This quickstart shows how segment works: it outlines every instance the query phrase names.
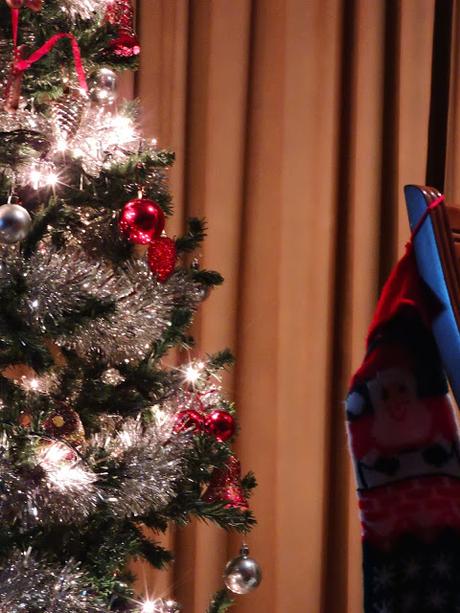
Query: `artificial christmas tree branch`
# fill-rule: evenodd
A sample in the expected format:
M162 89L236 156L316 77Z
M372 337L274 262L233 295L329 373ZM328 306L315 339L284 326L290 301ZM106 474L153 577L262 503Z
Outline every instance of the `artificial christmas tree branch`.
M197 252L207 233L205 220L191 218L179 237L168 237L168 217L173 211L167 176L175 155L139 133L139 104L117 102L116 72L137 66L140 47L133 28L133 9L130 0L0 0L0 33L4 46L0 61L0 75L4 75L0 97L0 475L0 613L103 613L128 610L143 613L172 613L181 610L178 602L158 597L143 599L132 592L128 560L139 557L159 569L173 562L174 554L144 537L142 525L161 533L172 523L185 526L194 518L245 534L256 523L247 503L256 482L251 472L244 477L232 447L237 431L236 408L220 387L222 371L234 362L228 349L200 358L189 328L200 305L223 279L218 272L200 268ZM226 569L225 582L235 593L246 593L258 585L261 572L245 552ZM221 591L210 606L211 613L226 612L232 601ZM182 364L165 366L169 349L182 349Z

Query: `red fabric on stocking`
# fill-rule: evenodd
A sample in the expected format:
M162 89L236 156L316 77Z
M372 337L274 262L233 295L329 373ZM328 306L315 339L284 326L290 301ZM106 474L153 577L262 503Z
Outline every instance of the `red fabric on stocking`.
M435 611L431 603L437 580L429 570L439 555L443 555L448 547L450 556L460 562L460 460L458 432L438 351L430 329L431 322L440 309L418 274L413 250L410 244L404 256L392 272L382 292L369 332L365 359L353 377L346 403L349 442L357 482L364 551L365 611L392 613ZM460 587L445 583L442 611L460 611ZM408 599L408 585L402 579L405 567L404 560L413 556L421 566L416 585L413 580L410 588L412 596ZM382 573L388 580L388 587L379 583Z

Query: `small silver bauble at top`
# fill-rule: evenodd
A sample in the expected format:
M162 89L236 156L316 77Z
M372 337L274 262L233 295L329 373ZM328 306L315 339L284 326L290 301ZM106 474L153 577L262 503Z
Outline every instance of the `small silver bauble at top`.
M108 68L101 68L90 78L90 95L92 100L102 105L110 105L114 103L117 97L117 76L115 72Z
M23 207L17 204L5 204L0 207L0 242L9 244L13 244L26 238L30 230L32 222L29 212Z
M253 559L249 557L249 549L247 545L243 545L239 556L229 562L225 568L224 577L224 581L227 588L234 593L242 595L250 592L259 586L262 579L262 573L259 564Z

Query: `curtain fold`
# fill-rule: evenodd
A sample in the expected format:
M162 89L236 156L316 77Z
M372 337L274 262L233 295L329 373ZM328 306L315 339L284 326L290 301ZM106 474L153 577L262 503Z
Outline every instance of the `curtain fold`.
M435 0L137 0L137 16L143 51L141 70L124 88L142 99L145 131L178 154L171 180L177 213L167 232L175 234L189 215L206 216L210 230L201 255L204 265L222 271L227 282L209 297L194 327L198 347L207 353L228 346L236 353L237 367L223 382L239 408L241 431L236 448L245 470L254 469L260 484L252 503L260 525L247 537L252 553L263 565L264 583L251 595L238 598L237 613L306 611L325 613L358 613L361 609L361 557L357 508L346 443L342 402L350 375L362 359L365 335L383 281L403 248L409 234L402 189L405 183L424 184L428 156ZM187 613L203 613L210 593L219 586L225 562L238 552L242 538L200 524L167 535L176 552L176 565L162 576L137 566L139 590L147 586L150 594L174 593ZM447 147L446 188L448 196L459 198L457 128L459 99L459 8L454 2Z

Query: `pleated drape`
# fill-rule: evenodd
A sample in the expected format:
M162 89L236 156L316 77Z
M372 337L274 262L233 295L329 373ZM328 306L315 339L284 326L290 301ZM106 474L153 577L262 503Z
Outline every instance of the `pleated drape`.
M445 189L449 197L460 199L460 146L456 144L460 117L456 109L460 99L460 19L458 3L453 4L450 66L436 45L435 33L451 24L439 5L448 0L223 0L138 0L137 13L143 52L140 72L125 87L143 100L145 132L178 154L171 178L177 212L168 229L171 234L179 230L188 215L206 216L210 232L202 252L203 265L222 271L227 283L209 297L194 327L199 347L207 353L229 345L237 356L237 366L224 383L239 407L241 431L236 449L245 469L254 469L260 484L252 504L260 524L248 538L252 553L262 564L265 579L259 590L238 600L237 613L358 613L361 609L361 556L356 502L345 435L342 403L350 375L362 358L366 331L382 283L402 250L409 233L401 187L407 183L425 184L429 155L429 125L442 126L440 100L447 95L448 107ZM242 539L199 524L169 534L166 540L177 551L174 567L161 575L138 566L138 587L152 594L174 594L188 613L203 613L210 593L220 584L224 563L237 552ZM448 91L441 71L450 74Z

